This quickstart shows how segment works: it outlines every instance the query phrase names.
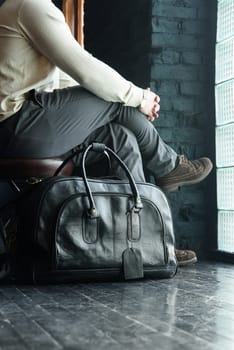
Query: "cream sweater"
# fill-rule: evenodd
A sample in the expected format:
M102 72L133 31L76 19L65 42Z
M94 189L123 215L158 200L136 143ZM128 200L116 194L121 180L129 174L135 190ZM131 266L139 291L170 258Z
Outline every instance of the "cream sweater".
M58 72L55 72L58 68L70 76L79 84L100 97L108 101L119 102L129 106L137 107L143 99L143 90L125 79L110 67L94 57L81 47L73 37L62 13L50 0L7 0L0 8L0 121L4 120L18 111L21 107L29 91L33 89L40 91L51 91L58 86L57 82Z

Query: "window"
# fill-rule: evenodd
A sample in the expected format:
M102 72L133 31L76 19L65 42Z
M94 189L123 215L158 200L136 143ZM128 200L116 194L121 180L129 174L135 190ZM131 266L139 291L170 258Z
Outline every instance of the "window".
M84 22L83 24L84 18L84 1L86 0L53 0L53 3L62 10L63 10L64 15L69 26L74 36L81 46L84 46L84 37L83 28Z
M216 46L216 58L215 89L216 111L216 160L217 182L217 197L218 219L218 250L230 253L234 253L234 0L218 0L218 12Z

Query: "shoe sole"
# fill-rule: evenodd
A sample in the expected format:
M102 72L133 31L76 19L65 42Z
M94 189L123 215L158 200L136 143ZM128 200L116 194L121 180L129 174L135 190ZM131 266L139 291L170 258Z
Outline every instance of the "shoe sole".
M212 165L209 169L198 178L197 179L181 181L180 182L176 182L170 185L165 185L161 186L161 189L166 192L173 192L177 190L178 190L179 187L184 186L196 184L202 181L208 176L211 171L213 167Z
M177 261L177 263L179 267L184 266L190 265L196 263L197 261L197 257L194 257L189 260L181 261Z

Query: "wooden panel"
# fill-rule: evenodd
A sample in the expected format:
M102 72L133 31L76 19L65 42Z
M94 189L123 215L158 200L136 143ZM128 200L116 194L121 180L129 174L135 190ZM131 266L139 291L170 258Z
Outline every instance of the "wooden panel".
M77 41L78 41L83 48L84 45L84 35L83 31L84 19L84 0L63 0L63 10L66 20L69 25L72 32Z

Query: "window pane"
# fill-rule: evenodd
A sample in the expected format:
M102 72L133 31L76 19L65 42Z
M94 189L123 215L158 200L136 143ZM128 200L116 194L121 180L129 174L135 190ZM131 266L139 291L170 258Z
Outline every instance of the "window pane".
M222 251L231 252L229 253L234 253L234 236L233 232L234 224L234 212L232 211L219 211L218 214L218 233L219 231L218 240L218 249Z
M218 83L234 78L234 37L230 37L232 38L219 42L216 46L216 83Z
M234 210L234 167L230 168L222 168L217 170L217 197L218 209L229 210ZM233 234L234 236L234 231Z
M220 0L218 6L218 18L217 37L217 41L219 41L223 40L228 37L234 35L234 20L233 22L234 14L234 0L227 0L229 1L224 0Z
M222 167L233 166L234 164L234 123L229 125L217 127L216 130L216 163L217 167Z
M234 79L217 85L215 89L216 101L216 124L219 125L227 124L231 122L234 122Z
M218 249L225 252L234 253L234 0L219 0L218 3L216 57L215 95L216 101L216 161L217 183L217 199L218 221Z

